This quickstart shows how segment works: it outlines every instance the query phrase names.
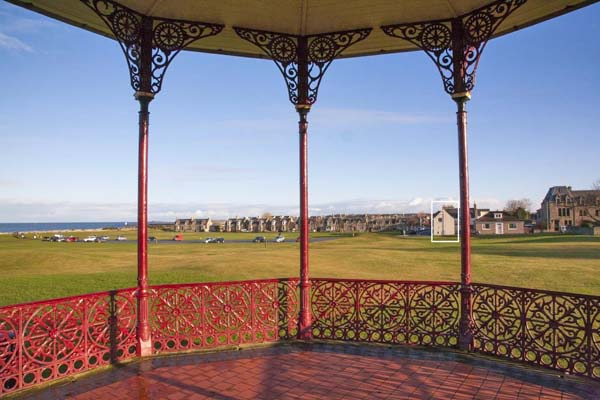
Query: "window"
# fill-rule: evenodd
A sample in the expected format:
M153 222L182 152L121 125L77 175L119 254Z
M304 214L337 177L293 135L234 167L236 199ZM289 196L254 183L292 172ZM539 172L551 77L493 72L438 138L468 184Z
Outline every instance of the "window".
M502 219L502 213L494 213L494 218L497 219Z
M558 215L559 217L563 216L563 210L564 209L560 208L558 210Z
M509 223L509 230L516 230L517 228L517 224L515 223Z
M568 207L566 210L566 216L570 216L570 210Z
M485 223L484 225L483 223L483 229L485 230L489 230L490 228L491 230L490 225L489 223Z
M595 212L595 216L598 217L600 216L600 210L596 210Z
M584 211L583 210L579 210L579 216L584 216Z

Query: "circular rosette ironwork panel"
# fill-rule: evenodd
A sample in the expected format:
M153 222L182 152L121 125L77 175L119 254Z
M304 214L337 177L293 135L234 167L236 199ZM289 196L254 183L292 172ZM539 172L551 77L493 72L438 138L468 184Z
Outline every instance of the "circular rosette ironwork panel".
M225 332L239 332L245 329L249 329L251 322L251 302L250 287L246 285L236 285L227 286L210 286L206 287L206 302L205 306L206 312L206 322L217 334Z
M17 310L10 310L6 312L0 312L0 376L7 376L18 371L18 366L16 362L17 346L17 339L16 335L18 331L18 321L19 319Z
M452 34L450 28L446 25L439 23L427 25L423 30L421 38L423 49L434 52L440 52L450 47L451 43Z
M194 288L186 287L180 288L172 288L158 289L153 297L151 308L152 322L152 327L154 332L163 337L172 338L197 334L197 330L202 326L201 303L201 297Z
M84 318L80 304L76 303L64 303L44 305L32 310L24 325L23 332L23 344L24 354L32 363L40 365L48 365L70 357L74 352L82 350L81 345L84 335L82 322Z
M123 43L129 44L137 42L139 38L140 28L140 24L138 18L130 12L123 10L118 10L112 16L112 26L116 36Z
M475 325L475 332L476 346L485 351L491 352L495 352L502 355L510 355L511 350L510 347L520 337L519 333L522 331L520 301L520 293L507 289L486 288L477 290L473 299L473 318ZM515 357L519 357L521 354L511 354ZM517 353L520 351L515 349Z
M586 320L586 313L584 301L579 298L572 298L565 296L558 296L546 294L540 294L532 296L526 310L526 334L530 349L525 356L528 361L535 361L543 365L551 365L561 368L568 368L571 363L562 356L574 353L585 353L583 346L586 340L585 328Z
M433 344L444 345L450 345L455 344L448 338L457 336L457 330L459 315L459 302L457 288L453 286L421 285L414 287L410 300L410 333L409 342L425 345Z
M279 305L278 310L278 317L279 337L283 339L295 337L297 333L298 324L299 308L298 281L296 280L291 280L289 281L283 281L278 283L278 301Z
M276 340L277 323L280 305L279 300L277 282L268 282L266 283L256 283L254 286L254 312L255 320L254 333L255 339L260 341L265 340Z
M312 298L313 328L313 335L318 338L343 339L356 339L356 333L352 328L355 317L357 283L353 282L338 282L316 281L313 284Z
M91 303L87 313L88 325L88 337L90 341L90 351L103 350L107 351L112 348L124 346L130 338L131 339L135 332L136 322L136 305L135 300L132 296L118 295L113 295L103 296ZM123 355L121 350L117 356Z
M473 15L468 18L464 24L464 28L470 43L473 44L478 44L488 40L492 33L494 22L491 15L489 13L481 12Z
M325 63L333 60L337 51L339 47L332 39L326 36L320 36L312 40L308 48L309 59L313 62L320 63Z
M404 336L406 329L406 309L407 303L406 294L406 286L401 284L374 283L361 289L359 302L360 306L360 312L359 317L361 322L360 327L359 338L371 341L388 342L403 342L406 337L398 338L398 335Z
M154 41L155 45L164 51L168 52L181 49L184 44L185 34L182 28L177 24L169 22L163 22L154 27Z
M274 59L284 64L295 62L297 57L297 48L296 44L290 37L284 36L276 36L267 46Z

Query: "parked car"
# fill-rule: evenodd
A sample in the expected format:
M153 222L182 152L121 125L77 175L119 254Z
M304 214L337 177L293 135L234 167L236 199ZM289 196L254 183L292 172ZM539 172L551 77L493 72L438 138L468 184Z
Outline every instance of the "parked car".
M214 242L217 243L224 243L224 239L223 237L219 237L217 238L216 238Z
M124 236L119 235L115 240L118 241L125 241L128 239Z
M253 242L256 243L261 243L266 242L266 237L264 236L258 236L254 238Z
M74 236L70 236L65 239L66 242L78 242L79 240L79 238Z
M211 237L207 237L209 238L206 238L202 241L205 243L213 243L213 242L215 239Z
M102 236L99 238L105 241L110 239L110 236Z
M278 235L275 239L274 241L277 243L281 243L285 241L285 237L281 235Z
M101 237L96 237L95 242L98 243L103 243L107 241Z
M92 235L90 236L89 236L83 239L83 242L95 242L97 238L96 236Z
M178 234L176 235L171 239L174 241L183 241L184 239L183 240L183 236L182 234Z
M44 236L42 239L42 241L51 241L51 237L47 236Z
M50 241L55 242L64 242L66 240L64 236L61 234L54 234L50 239Z
M150 236L149 238L148 236L148 241L153 243L157 243L158 241L158 239L154 236Z

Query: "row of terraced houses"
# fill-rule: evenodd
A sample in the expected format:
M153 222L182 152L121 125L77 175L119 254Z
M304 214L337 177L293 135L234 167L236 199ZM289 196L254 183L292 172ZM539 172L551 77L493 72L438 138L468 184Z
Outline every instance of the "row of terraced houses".
M541 205L530 221L521 220L511 214L501 210L478 209L476 205L471 210L471 221L472 229L481 234L518 234L528 232L525 228L526 224L536 225L539 230L553 232L574 232L600 234L600 190L574 190L569 186L554 186L549 189ZM423 213L414 214L364 214L313 216L309 218L309 230L315 232L372 232L409 230L418 227L427 227L431 226L430 215ZM211 218L202 218L176 219L173 230L180 232L296 232L300 219L293 216L266 216L264 217L238 217L225 220L211 220ZM457 227L457 210L447 209L434 214L434 235L455 235Z
M342 215L314 216L309 218L309 229L314 232L375 232L399 230L420 226L424 227L429 226L429 215L422 213L417 214L364 214ZM299 222L299 218L291 216L271 216L267 217L238 217L225 220L213 220L209 218L201 218L177 219L174 224L174 231L180 232L296 232Z

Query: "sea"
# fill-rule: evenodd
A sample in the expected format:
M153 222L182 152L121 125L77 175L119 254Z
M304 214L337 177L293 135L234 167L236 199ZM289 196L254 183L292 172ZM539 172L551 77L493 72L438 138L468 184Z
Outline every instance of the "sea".
M11 232L31 232L54 231L83 230L93 230L105 228L116 228L133 227L138 226L136 222L122 222L60 222L38 223L0 223L0 232L4 233Z

